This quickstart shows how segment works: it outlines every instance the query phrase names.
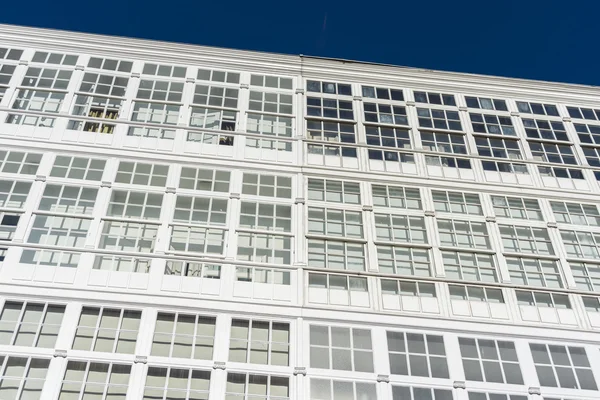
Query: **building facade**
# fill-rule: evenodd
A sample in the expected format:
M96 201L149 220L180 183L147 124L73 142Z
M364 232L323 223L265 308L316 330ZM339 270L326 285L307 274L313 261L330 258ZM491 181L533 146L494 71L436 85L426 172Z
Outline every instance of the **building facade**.
M600 398L600 92L594 87L441 72L337 60L231 50L0 25L0 399L87 400L278 400L591 400Z

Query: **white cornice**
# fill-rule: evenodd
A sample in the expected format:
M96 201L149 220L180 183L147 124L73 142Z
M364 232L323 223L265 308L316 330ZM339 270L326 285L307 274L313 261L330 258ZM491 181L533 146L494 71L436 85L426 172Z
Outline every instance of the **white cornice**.
M600 88L593 86L529 80L461 73L438 71L345 60L298 55L290 55L240 50L100 35L7 25L0 24L0 43L5 45L66 51L159 62L266 73L290 75L364 83L385 85L394 87L435 90L457 93L474 94L579 105L600 106Z

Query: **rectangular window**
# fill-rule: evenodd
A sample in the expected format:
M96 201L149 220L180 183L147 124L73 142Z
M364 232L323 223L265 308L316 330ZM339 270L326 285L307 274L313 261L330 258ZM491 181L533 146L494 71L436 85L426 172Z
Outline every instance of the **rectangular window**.
M419 127L423 128L440 129L458 131L462 131L462 127L458 111L443 110L423 108L418 107L417 110Z
M23 208L31 187L31 182L24 182L5 180L0 180L0 207L20 209Z
M193 359L211 360L213 355L216 318L214 317L191 314L171 313L159 312L157 318L153 339L151 351L151 356Z
M227 88L219 86L200 85L196 85L192 103L200 105L236 109L238 106L239 89L235 88ZM250 109L256 110L258 109L250 107ZM252 95L251 97L251 104L252 102ZM262 111L260 108L258 111ZM290 101L291 103L291 96Z
M475 140L479 156L501 158L515 160L519 160L523 159L518 140L512 140L500 138L481 137L477 136Z
M586 158L586 160L590 166L596 167L600 167L600 149L594 147L582 146L581 147L582 149ZM600 179L597 178L597 180L600 180Z
M374 206L379 207L387 207L403 209L422 210L422 203L419 188L411 188L398 186L384 185L378 185L372 184L372 193Z
M88 307L83 307L78 324L74 341L72 346L73 350L96 351L114 353L134 354L141 316L141 312L134 310Z
M15 70L16 66L10 65L4 65L0 64L0 84L3 85L9 85L10 81Z
M401 275L424 276L431 276L431 261L430 250L426 249L414 248L395 246L389 246L377 245L377 252L379 272Z
M392 294L404 297L436 298L437 296L434 283L414 281L390 279L381 279L381 284L382 294L387 295Z
M310 400L352 400L375 399L377 398L376 383L371 383L351 381L330 380L328 379L310 378Z
M500 116L487 114L473 113L469 113L473 129L475 133L491 134L498 135L516 136L516 132L511 119L509 116Z
M224 249L225 231L221 229L216 229L196 227L180 226L172 226L169 250L174 251L179 251L201 253L222 254Z
M364 102L364 113L365 123L377 123L409 126L406 109L404 106Z
M574 124L576 130L581 143L586 143L600 145L600 126L595 125L583 124Z
M329 293L329 301L333 304L340 304L339 300L333 301L331 299L332 293L328 291L333 291L336 293L343 291L347 294L354 293L358 294L359 293L368 294L368 289L367 278L357 277L347 275L331 274L309 273L309 288L326 289ZM364 305L368 306L368 299L365 303L359 304L354 304L351 298L349 302L346 298L345 305ZM318 303L322 303L322 301L313 301ZM328 303L327 299L324 303Z
M317 179L309 178L308 183L308 200L323 201L350 204L360 204L361 200L360 191L360 187L358 182L342 181L327 179Z
M442 251L442 255L445 271L448 278L452 279L482 282L498 282L498 278L493 256L488 254L466 252Z
M6 301L0 315L0 344L6 345L23 346L29 346L47 348L53 348L61 325L65 309L64 305L40 303L11 301Z
M9 241L13 239L13 236L20 219L20 214L9 213L0 211L0 241Z
M595 260L600 259L600 233L570 230L560 230L561 235L568 257L581 258L587 258Z
M429 151L459 154L467 154L465 139L464 135L435 132L421 132L421 139L424 149Z
M227 372L226 394L225 395L226 399L237 400L253 400L257 399L272 400L289 400L289 378L285 377L251 374Z
M96 201L98 189L74 186L47 184L44 190L43 195L37 210L61 213L71 213L76 214L91 215Z
M0 172L7 173L11 173L29 175L35 175L37 171L42 158L42 154L34 153L28 153L13 151L0 150Z
M54 164L49 176L72 179L79 179L95 181L100 181L107 161L99 159L94 159L78 157L57 155Z
M500 224L499 228L504 250L507 252L518 252L534 254L553 255L555 254L549 235L547 228L539 228L527 226L506 225Z
M247 232L240 232L238 235L238 246L237 257L241 260L265 263L285 264L290 266L291 260L291 237L287 236L266 234Z
M73 248L78 247L83 247L89 229L91 224L91 220L87 219L53 216L35 215L33 226L27 239L27 243L31 243L56 246L64 246Z
M525 198L504 196L491 196L491 198L494 210L497 217L520 219L539 221L543 221L544 220L538 200Z
M569 145L556 144L547 142L536 142L528 141L534 160L538 161L562 164L574 165L578 165L578 163L573 152L573 147Z
M131 61L118 60L112 59L95 57L91 57L87 67L89 68L109 70L110 71L117 71L127 73L131 72L133 64Z
M491 249L491 245L486 225L482 222L466 221L443 219L438 219L437 222L441 245L443 246L472 248L483 249Z
M233 319L231 329L229 349L229 362L235 362L256 364L289 366L289 335L290 331L289 324L280 322L251 320Z
M548 167L538 166L539 173L543 176L547 176L555 178L576 179L584 179L582 171L583 170L567 168L552 167Z
M132 251L148 253L153 252L158 229L158 225L145 224L117 221L104 221L104 226L102 231L99 245L99 249L115 250L120 251Z
M10 356L0 356L0 395L2 399L11 400L40 400L42 391L50 362L50 359L29 358Z
M158 103L142 102L134 101L133 112L131 117L131 121L138 122L173 125L176 125L179 119L180 111L180 105L174 105Z
M409 216L385 214L375 213L375 225L377 240L392 242L400 242L424 244L428 242L427 233L425 226L424 218L419 216Z
M522 385L524 384L515 347L513 342L488 339L482 339L459 337L459 342L465 376L467 380L486 382Z
M327 156L357 158L357 148L352 146L342 146L333 144L329 145L320 144L314 143L307 143L307 150L308 154Z
M107 211L107 216L122 218L132 218L156 220L159 219L164 194L139 192L127 190L116 190L115 188L112 192Z
M249 110L253 111L284 114L293 114L293 96L290 94L274 93L250 90Z
M454 95L450 94L445 94L432 92L428 92L414 91L415 102L422 103L426 103L439 105L456 106Z
M458 285L448 284L449 292L451 300L459 300L492 303L501 304L505 304L505 300L501 289L480 286L468 285Z
M198 107L192 107L189 126L205 129L209 129L229 131L235 131L236 128L237 112L232 110L224 110L212 108Z
M559 121L550 121L538 119L534 119L522 118L526 133L528 138L545 140L570 141L565 128L563 122Z
M38 250L32 250L24 249L21 258L19 262L24 264L71 268L76 268L78 265L81 253L77 253L62 251Z
M210 385L211 372L209 371L194 369L187 369L171 367L159 367L149 366L144 389L144 399L167 399L190 400L208 400Z
M292 197L292 177L274 175L258 174L245 172L243 175L242 188L242 194L269 197L288 198L288 199Z
M439 212L443 212L473 215L483 215L481 202L478 194L470 193L447 191L432 190L432 193L435 210Z
M82 80L79 90L80 92L97 94L101 95L122 97L125 96L126 89L130 78L110 75L86 72Z
M166 186L169 165L154 164L150 164L138 162L134 162L120 161L115 181L115 183L120 183L162 187Z
M468 400L527 400L529 396L523 395L508 394L500 393L476 392L468 391ZM544 400L551 400L550 398L544 397Z
M437 389L409 386L392 386L392 400L453 400L454 398L451 390L447 389ZM518 400L527 400L526 398Z
M560 223L600 227L600 213L597 206L593 204L577 203L550 201L552 210L557 222Z
M321 268L361 271L365 271L365 253L364 244L331 240L308 239L308 265L312 267Z
M29 67L21 83L22 86L36 87L38 88L53 89L66 90L72 75L72 71L62 70L50 68Z
M315 368L362 372L374 372L373 363L373 355L371 333L369 329L350 328L331 326L310 325L310 367Z
M240 79L240 74L236 72L226 71L213 70L203 69L198 69L197 78L198 80L202 80L226 83L238 84Z
M81 116L111 120L116 120L119 116L120 111L123 103L123 99L106 97L94 96L76 95L75 100L75 104L73 108L72 115ZM76 129L79 125L79 121L69 121L68 129Z
M115 125L101 122L94 122L79 120L69 120L68 124L67 129L88 132L107 134L114 134Z
M251 74L250 85L255 86L271 88L293 90L292 78L283 77L268 75L259 75Z
M266 230L280 232L291 232L291 206L287 205L250 202L243 201L241 206L239 227L255 230Z
M465 99L466 99L467 107L480 109L500 111L508 111L505 101L500 99L495 99L480 97L474 97L466 96Z
M571 106L567 107L570 117L574 118L590 120L600 120L600 110L581 107L575 107Z
M184 83L182 82L174 82L155 80L141 79L137 94L137 98L141 99L174 102L181 102L183 93Z
M217 133L203 132L187 131L186 141L190 142L194 142L213 145L226 146L233 146L234 142L234 136Z
M229 188L231 176L231 172L229 171L218 170L187 167L183 167L179 183L179 188L184 189L188 189L204 191L229 192Z
M329 82L321 81L317 81L307 80L307 92L313 92L327 94L335 94L348 96L352 95L351 85L347 84Z
M156 139L171 140L175 140L176 130L172 129L154 128L152 127L130 126L127 133L127 136L131 136Z
M266 136L285 137L291 137L293 130L293 119L290 117L266 115L260 114L248 113L246 130L248 133L261 134ZM306 121L310 125L313 121ZM350 125L353 133L353 125Z
M506 262L512 282L518 284L523 285L556 288L562 288L563 286L561 275L556 261L552 260L537 259L533 258L510 257L506 257Z
M578 289L582 290L591 291L600 291L600 265L596 264L579 262L568 262Z
M172 78L185 78L186 72L186 67L167 65L158 64L150 63L145 63L143 69L142 74L149 75Z
M0 60L4 59L17 61L21 58L23 51L24 50L14 49L4 48L0 48Z
M365 126L366 133L367 145L383 147L406 149L410 149L412 148L409 130L407 129L396 128L380 126Z
M541 308L568 309L572 309L570 301L567 295L563 294L537 291L532 291L516 290L516 294L518 305L523 306L531 306Z
M173 221L185 223L205 225L226 225L227 211L228 200L206 197L201 197L183 196L179 195L177 198L173 217Z
M530 343L530 347L539 380L541 386L550 387L556 387L572 389L598 390L588 359L585 349L583 347L556 345L536 343Z
M235 280L241 282L251 282L265 284L272 284L290 286L290 271L268 268L262 268L256 267L252 268L242 267L236 267L236 271Z
M307 120L307 138L311 140L342 143L356 143L355 125L353 124L338 122L334 122L315 120Z
M378 87L366 86L362 85L362 96L368 98L374 98L381 100L385 100L404 101L403 91L400 89L395 89Z
M425 155L426 164L439 167L444 167L464 169L471 169L471 164L469 159L458 158L452 157L439 156L435 156Z
M59 399L78 400L85 400L93 398L95 400L104 400L123 399L126 397L131 371L131 365L80 361L68 361L66 370L59 395Z
M116 271L139 273L149 273L151 261L151 259L147 258L112 255L97 255L94 260L93 269L97 270Z
M557 109L555 105L548 104L544 104L531 102L517 101L517 107L519 111L523 113L540 115L555 116L560 116Z
M308 233L318 235L342 237L359 238L363 238L363 233L362 212L315 207L308 207Z
M444 342L442 336L426 334L404 332L388 331L387 338L389 354L390 370L391 374L437 378L449 378L449 373L446 358Z
M351 101L345 101L336 99L312 97L307 97L307 117L317 117L337 119L348 120L354 120L353 105Z

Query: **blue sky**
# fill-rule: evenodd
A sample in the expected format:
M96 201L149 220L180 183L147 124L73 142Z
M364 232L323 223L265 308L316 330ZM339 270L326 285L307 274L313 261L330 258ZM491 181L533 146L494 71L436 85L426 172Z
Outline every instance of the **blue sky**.
M3 2L0 12L0 22L5 23L243 49L334 57L432 69L595 85L600 85L597 24L600 0L508 0L488 2L479 0L379 1L346 1L306 0L302 2L272 1L172 0L166 1L142 0L30 0Z

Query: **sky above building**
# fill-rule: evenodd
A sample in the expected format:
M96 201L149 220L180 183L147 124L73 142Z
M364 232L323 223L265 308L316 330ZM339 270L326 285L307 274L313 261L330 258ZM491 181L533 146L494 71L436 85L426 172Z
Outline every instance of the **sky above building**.
M3 2L0 13L0 22L21 25L251 50L341 58L430 69L594 85L600 86L600 74L597 67L598 51L597 15L600 10L600 2L591 0L508 0L489 2L479 0L375 1L306 0L301 2L263 1L104 0L99 2L76 0L31 0L27 2Z

